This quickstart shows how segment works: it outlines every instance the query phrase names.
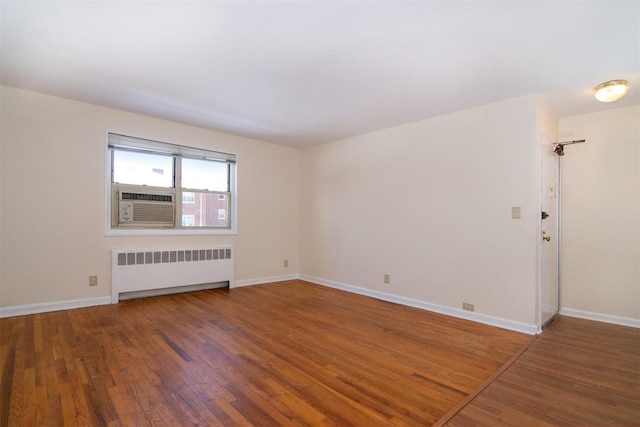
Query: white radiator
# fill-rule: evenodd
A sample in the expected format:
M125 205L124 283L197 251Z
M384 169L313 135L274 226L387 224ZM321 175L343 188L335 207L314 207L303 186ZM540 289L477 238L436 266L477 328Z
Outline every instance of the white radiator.
M234 251L232 247L214 248L123 250L112 250L112 288L111 303L119 303L120 294L134 292L157 290L187 286L226 282L232 287L234 278Z

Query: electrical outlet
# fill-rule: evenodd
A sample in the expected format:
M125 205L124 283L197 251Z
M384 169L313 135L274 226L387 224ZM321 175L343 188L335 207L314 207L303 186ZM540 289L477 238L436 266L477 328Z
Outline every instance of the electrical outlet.
M469 311L473 312L474 310L474 304L470 304L470 303L463 302L463 309Z
M521 219L521 207L512 207L512 219Z
M385 284L389 284L390 282L390 275L388 274L384 274L384 282Z
M98 276L96 275L92 275L94 276L89 276L89 286L97 286L98 284Z
M284 263L283 264L285 268L288 268L288 260L284 260Z

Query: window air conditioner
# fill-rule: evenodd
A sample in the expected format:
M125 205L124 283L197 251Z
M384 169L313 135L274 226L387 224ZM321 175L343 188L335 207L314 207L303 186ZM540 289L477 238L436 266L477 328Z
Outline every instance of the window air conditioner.
M146 225L161 226L173 226L175 222L175 203L173 194L163 193L152 193L129 191L118 191L118 226L142 226Z

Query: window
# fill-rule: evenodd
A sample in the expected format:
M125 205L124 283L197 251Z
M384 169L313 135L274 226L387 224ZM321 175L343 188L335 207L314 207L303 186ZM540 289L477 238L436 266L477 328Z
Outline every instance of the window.
M182 215L182 226L189 227L195 226L195 216L193 215Z
M235 179L236 155L182 146L109 133L108 138L108 148L111 165L111 176L109 181L110 225L108 231L119 230L199 230L209 233L235 231Z
M130 151L113 151L113 163L116 167L113 170L113 182L136 185L146 185L169 188L173 186L173 161L171 157L149 153L142 153Z
M183 193L182 191L182 202L185 203L195 203L195 193L193 192L188 192L184 191Z

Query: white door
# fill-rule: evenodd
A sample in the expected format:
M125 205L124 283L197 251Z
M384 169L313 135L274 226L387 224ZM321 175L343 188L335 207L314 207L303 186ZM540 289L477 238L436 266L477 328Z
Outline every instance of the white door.
M541 142L542 146L541 201L541 290L541 320L543 328L549 325L558 313L559 309L559 261L560 187L560 157L554 153L553 142L543 135Z

